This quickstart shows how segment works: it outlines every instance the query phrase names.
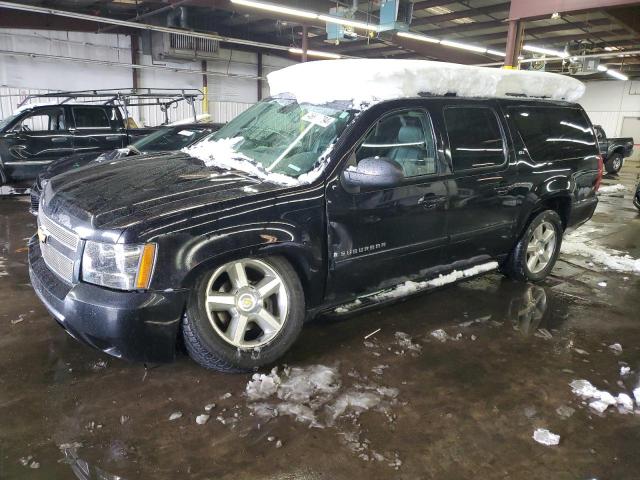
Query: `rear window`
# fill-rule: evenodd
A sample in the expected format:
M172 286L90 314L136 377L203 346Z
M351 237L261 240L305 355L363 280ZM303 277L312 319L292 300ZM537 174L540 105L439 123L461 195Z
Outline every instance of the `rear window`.
M533 160L539 162L576 158L580 158L597 154L597 145L590 124L583 112L579 109L567 107L511 107L509 112Z
M106 113L103 108L84 107L73 107L73 112L76 124L76 128L111 128L111 123Z
M484 107L456 107L445 107L444 114L454 171L460 171L499 166L505 162L505 156L502 132L495 113L492 109Z

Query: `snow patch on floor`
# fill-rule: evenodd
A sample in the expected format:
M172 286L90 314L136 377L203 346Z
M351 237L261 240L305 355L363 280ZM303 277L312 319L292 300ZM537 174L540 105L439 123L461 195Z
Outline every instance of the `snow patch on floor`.
M633 402L630 396L625 393L620 393L617 397L606 391L600 390L594 386L588 381L584 379L571 381L570 385L573 393L587 401L590 408L600 413L604 413L610 406L617 406L620 413L628 413L633 412Z
M636 259L624 252L597 245L589 245L591 240L588 235L597 231L593 229L583 229L571 233L564 236L562 243L561 251L563 254L580 256L588 258L592 261L614 271L640 274L640 259Z
M627 189L628 188L621 184L617 184L613 185L604 185L599 188L598 193L599 194L607 194L612 193L623 192L627 190Z
M559 444L560 440L560 436L551 432L546 429L539 428L534 431L533 438L538 443L548 446L554 446Z

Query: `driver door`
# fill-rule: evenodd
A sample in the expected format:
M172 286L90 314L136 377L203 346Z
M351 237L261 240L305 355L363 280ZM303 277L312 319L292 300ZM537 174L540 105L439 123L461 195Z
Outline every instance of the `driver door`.
M445 182L440 179L444 167L439 156L434 127L429 112L422 109L402 109L388 113L374 123L360 144L355 147L345 168L357 168L357 164L365 158L382 157L398 163L403 170L404 178L398 185L391 187L360 187L356 190L346 185L340 176L329 183L327 193L329 275L327 289L327 300L340 301L345 298L397 284L417 275L428 275L427 269L437 269L443 258L443 248L446 243L446 212L448 200Z
M4 163L9 177L15 180L19 180L35 178L43 166L58 158L71 154L73 150L73 135L69 130L64 107L53 107L37 108L19 122L6 137L10 157Z

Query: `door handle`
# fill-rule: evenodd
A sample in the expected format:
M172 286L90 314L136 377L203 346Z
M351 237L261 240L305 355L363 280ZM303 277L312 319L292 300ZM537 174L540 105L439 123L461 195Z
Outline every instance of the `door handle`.
M503 196L508 194L510 190L510 187L503 184L498 185L500 186L495 187L495 191L498 195Z
M110 136L106 136L106 140L112 141L115 140L119 140L123 137L120 135L108 135Z
M55 137L50 140L54 143L63 143L68 141L68 138L66 137Z

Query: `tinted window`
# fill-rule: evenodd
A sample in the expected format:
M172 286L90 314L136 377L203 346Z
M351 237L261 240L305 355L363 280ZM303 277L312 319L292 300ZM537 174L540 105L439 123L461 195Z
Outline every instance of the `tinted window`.
M505 162L504 145L502 134L496 114L492 109L483 107L447 107L444 111L445 121L448 134L454 171L474 169L500 165Z
M18 131L57 131L66 129L63 109L57 108L49 108L47 109L40 109L24 118L14 129Z
M140 151L145 152L162 151L179 150L193 143L214 131L211 128L202 129L187 127L179 127L177 128L163 128L137 141L132 145Z
M409 177L432 174L436 173L435 149L430 118L424 111L405 111L386 116L375 124L367 134L363 142L356 151L356 161L371 157L386 157L399 163L404 172L405 176Z
M596 142L589 123L585 115L578 109L566 107L514 107L509 109L510 115L516 125L532 159L539 162L583 157L597 154L596 147Z
M76 128L110 128L110 122L108 116L102 108L82 107L73 107L73 112L76 124Z

